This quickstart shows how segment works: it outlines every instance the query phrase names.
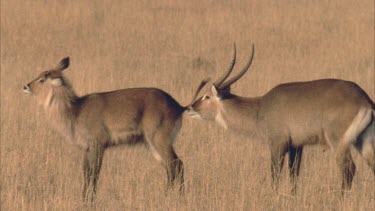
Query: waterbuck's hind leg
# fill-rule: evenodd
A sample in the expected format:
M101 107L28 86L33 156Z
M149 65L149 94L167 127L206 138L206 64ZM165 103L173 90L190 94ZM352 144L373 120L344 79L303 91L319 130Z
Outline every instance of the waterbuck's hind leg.
M289 149L289 166L290 176L290 180L292 187L291 192L294 196L296 194L297 186L297 179L299 175L301 162L302 159L303 147L294 147L290 146Z
M287 151L287 149L286 145L278 146L272 145L270 146L271 152L271 168L272 186L275 191L279 190L278 189L281 171L283 166L284 162L285 155Z
M170 131L169 130L165 131L158 131L152 136L147 136L147 139L151 138L151 140L148 140L151 150L156 160L157 160L165 166L167 175L167 189L173 188L176 183L179 183L180 193L183 193L184 187L184 176L183 163L180 159L175 152L172 144L174 137L171 137Z
M183 163L179 157L176 154L173 148L174 147L170 147L168 151L169 151L165 156L165 160L163 164L164 164L166 170L167 176L167 189L171 189L178 185L180 193L181 194L185 193L184 192L184 174Z
M375 177L375 117L373 117L372 120L371 124L361 133L355 145L356 150L360 153L369 166L373 172Z
M84 185L82 194L83 196L83 201L87 203L90 184L91 180L92 182L92 186L91 190L92 194L91 201L93 202L95 199L97 189L97 185L102 164L105 148L99 145L94 145L89 148L85 153L84 158Z
M353 118L352 122L346 130L342 137L336 150L336 158L342 177L342 187L341 191L342 197L346 191L350 190L353 178L355 173L356 167L353 161L352 157L350 153L350 147L354 145L357 149L361 145L360 143L362 134L366 133L369 127L371 128L372 123L373 119L373 111L367 108L362 108L358 110L357 115Z
M165 160L164 164L166 169L167 175L167 181L168 189L174 188L176 184L177 185L179 186L180 195L184 193L184 169L182 160L178 157L174 150L172 146L168 149L168 153L165 156Z
M356 168L355 164L352 157L350 153L350 152L349 148L346 152L337 157L337 160L341 175L342 179L341 191L341 195L344 196L345 194L345 192L349 191L351 188L352 182L355 174Z
M183 164L182 160L177 156L172 146L171 150L170 159L170 163L167 168L170 169L166 171L171 171L171 185L174 186L176 182L177 184L178 182L180 194L183 194L184 192L184 173Z

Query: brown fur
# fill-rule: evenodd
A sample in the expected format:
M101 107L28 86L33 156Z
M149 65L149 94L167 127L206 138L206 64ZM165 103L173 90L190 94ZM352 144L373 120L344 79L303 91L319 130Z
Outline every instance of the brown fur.
M139 143L144 141L150 148L155 158L166 167L169 186L173 186L178 181L182 192L183 188L183 164L174 151L173 144L182 124L182 114L186 108L179 105L168 93L156 88L140 88L126 89L103 93L95 93L80 97L75 94L70 84L62 75L62 71L69 66L69 58L62 60L56 68L42 73L34 80L23 88L26 93L36 96L39 103L43 105L54 128L64 136L70 144L76 145L84 151L84 184L82 196L87 201L90 182L92 182L92 201L96 193L97 183L104 153L108 147L123 144Z

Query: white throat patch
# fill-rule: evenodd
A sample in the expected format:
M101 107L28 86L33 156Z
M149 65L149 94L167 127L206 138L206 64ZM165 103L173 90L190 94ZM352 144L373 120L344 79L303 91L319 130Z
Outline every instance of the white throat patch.
M215 121L224 128L227 129L227 124L225 120L224 119L223 112L225 112L225 111L222 104L221 99L219 97L215 96L216 99L218 104L218 112L215 118Z
M226 129L227 129L227 125L223 117L222 112L223 111L219 111L215 118L215 121L220 125Z
M52 90L50 90L47 96L45 101L44 106L46 108L50 106L53 94Z

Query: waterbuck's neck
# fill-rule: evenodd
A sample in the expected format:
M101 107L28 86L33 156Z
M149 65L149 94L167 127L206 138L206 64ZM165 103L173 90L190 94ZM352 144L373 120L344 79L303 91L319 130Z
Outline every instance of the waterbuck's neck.
M232 95L227 98L221 100L221 105L219 109L219 112L215 120L225 128L248 134L257 134L257 127L260 97L249 98Z
M44 108L47 113L48 118L49 116L49 121L54 128L63 136L68 140L66 141L73 143L74 141L74 126L76 115L76 107L75 103L78 98L74 92L70 87L64 86L58 86L60 87L55 87L51 90L46 99L44 104Z

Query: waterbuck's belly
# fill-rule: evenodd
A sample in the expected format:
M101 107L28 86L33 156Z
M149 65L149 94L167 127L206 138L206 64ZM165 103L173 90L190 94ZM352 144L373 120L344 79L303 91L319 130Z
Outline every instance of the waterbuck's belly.
M333 132L322 127L317 127L315 128L310 128L310 131L307 127L305 130L295 130L290 132L290 135L291 143L293 146L316 145L322 145L328 148L333 151L336 147L338 143L338 139L334 137Z
M320 144L325 145L326 143L322 137L320 135L316 134L310 134L312 135L299 136L295 136L291 138L291 144L296 147L300 146L309 145L313 145Z
M140 115L135 115L135 111L132 113L123 113L116 116L112 115L113 116L107 116L105 123L107 129L109 134L109 139L110 145L127 144L135 144L143 139L143 132L140 123L141 119Z
M322 129L318 127L308 126L310 125L299 124L301 125L295 125L289 129L290 133L291 144L294 146L312 145L319 144L324 144L326 143L324 139L324 134Z
M124 130L120 130L110 131L110 145L129 144L134 144L139 143L143 141L143 135L142 131L134 129L133 130L129 130L123 129Z

